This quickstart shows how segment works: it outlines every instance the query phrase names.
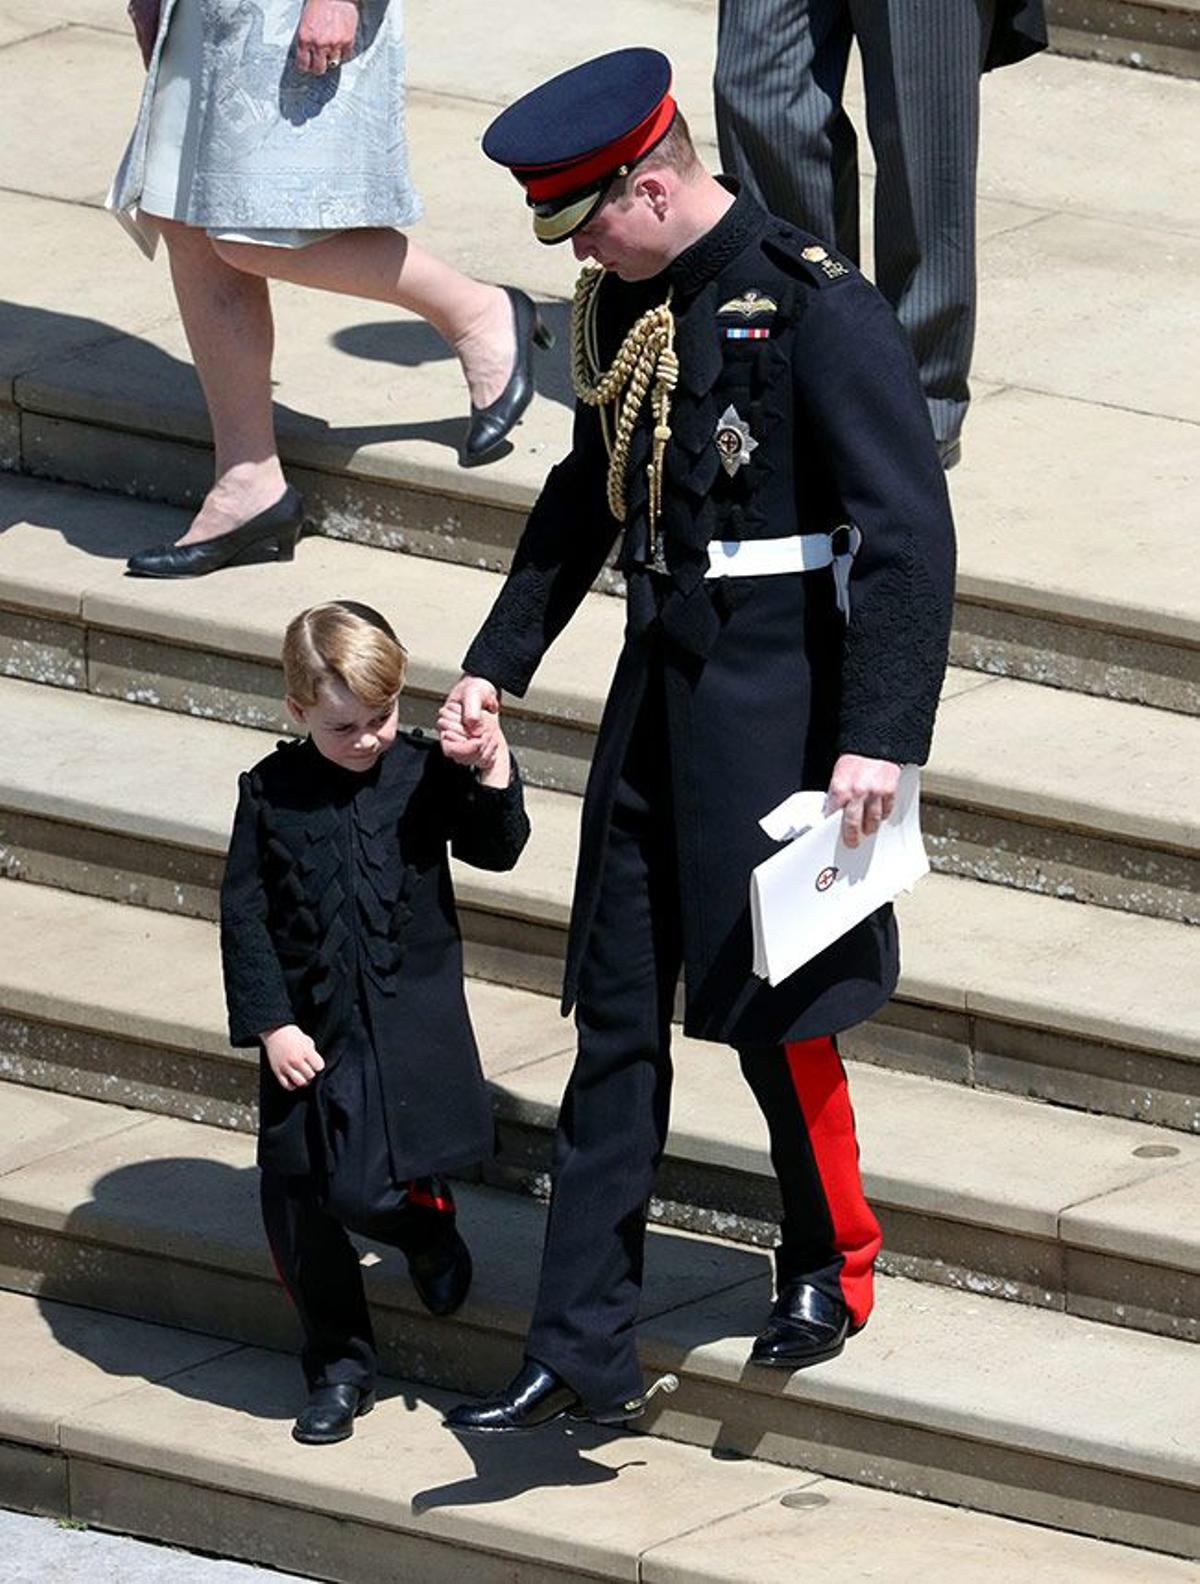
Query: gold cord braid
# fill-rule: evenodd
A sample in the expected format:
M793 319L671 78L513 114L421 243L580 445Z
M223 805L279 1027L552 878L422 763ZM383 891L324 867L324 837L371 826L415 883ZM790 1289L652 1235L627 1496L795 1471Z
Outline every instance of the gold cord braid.
M631 439L640 412L653 383L651 400L654 420L652 460L648 463L650 553L654 563L662 565L657 536L661 507L664 452L671 435L669 424L670 399L678 378L678 360L674 350L674 321L670 306L671 292L663 304L644 313L627 332L609 370L600 372L597 318L598 291L606 271L589 266L578 279L573 300L571 328L571 370L575 396L585 404L597 407L609 460L606 497L613 517L623 523L627 516L626 479Z

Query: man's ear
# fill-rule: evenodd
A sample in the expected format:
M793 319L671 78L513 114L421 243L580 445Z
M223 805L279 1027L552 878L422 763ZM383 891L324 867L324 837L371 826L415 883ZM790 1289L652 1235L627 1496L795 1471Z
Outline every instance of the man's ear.
M669 208L670 192L667 184L658 171L652 170L637 177L634 184L634 195L649 204L657 219L661 221L665 219Z
M306 710L292 695L287 695L284 701L287 712L298 725L306 726Z

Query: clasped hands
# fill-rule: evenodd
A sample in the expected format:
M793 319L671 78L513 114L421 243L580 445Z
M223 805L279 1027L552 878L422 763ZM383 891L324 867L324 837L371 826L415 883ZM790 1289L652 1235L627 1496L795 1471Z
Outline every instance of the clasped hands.
M485 679L464 675L446 697L439 712L437 726L443 753L455 763L475 768L485 782L494 779L501 752L506 749L499 723L500 698L497 689Z

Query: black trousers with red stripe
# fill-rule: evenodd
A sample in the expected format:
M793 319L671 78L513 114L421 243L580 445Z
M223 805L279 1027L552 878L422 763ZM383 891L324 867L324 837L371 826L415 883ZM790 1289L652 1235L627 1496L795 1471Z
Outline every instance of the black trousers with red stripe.
M264 1224L277 1271L297 1310L305 1338L301 1360L309 1391L323 1385L350 1384L365 1390L373 1386L378 1362L359 1260L347 1231L393 1246L408 1256L437 1249L453 1240L456 1216L452 1190L439 1178L424 1178L402 1185L381 1182L371 1194L322 1195L312 1177L288 1177L266 1170L261 1173L260 1194Z
M563 1099L556 1134L552 1194L538 1295L526 1355L557 1372L593 1409L620 1403L642 1390L634 1331L641 1290L647 1205L666 1140L673 1074L670 1056L671 1013L682 960L678 891L666 793L662 727L651 705L640 716L617 790L596 914L581 969L577 1002L578 1053ZM881 1243L878 1225L863 1196L853 1121L844 1071L831 1038L786 1045L740 1050L741 1067L765 1116L784 1207L776 1271L781 1285L800 1276L846 1302L854 1325L864 1324L871 1307L872 1265Z

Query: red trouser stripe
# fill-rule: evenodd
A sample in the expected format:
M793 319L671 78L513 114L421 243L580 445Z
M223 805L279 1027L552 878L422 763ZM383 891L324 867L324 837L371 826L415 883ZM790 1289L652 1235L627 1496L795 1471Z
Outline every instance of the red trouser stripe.
M880 1227L863 1193L853 1115L845 1073L832 1038L789 1043L784 1047L794 1091L800 1104L833 1227L834 1251L844 1258L839 1280L853 1325L863 1326L873 1307L873 1264L882 1242Z
M452 1198L433 1194L420 1189L413 1183L408 1190L408 1200L413 1205L435 1210L442 1213L453 1213L455 1209L455 1204Z

